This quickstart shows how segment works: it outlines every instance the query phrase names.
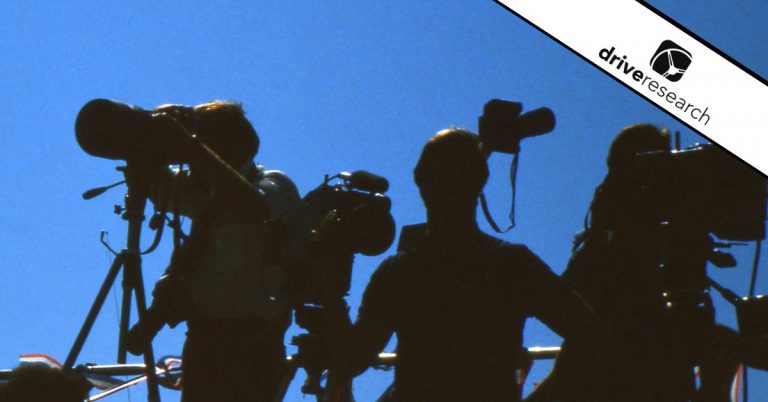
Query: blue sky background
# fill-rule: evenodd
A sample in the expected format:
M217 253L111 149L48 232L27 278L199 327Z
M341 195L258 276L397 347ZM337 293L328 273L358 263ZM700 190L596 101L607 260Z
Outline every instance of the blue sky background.
M100 230L107 230L112 247L124 248L126 223L112 213L113 205L122 202L122 186L88 202L81 199L82 191L121 180L114 161L87 156L77 145L72 128L79 109L92 98L110 98L149 108L164 103L196 104L215 99L240 100L263 143L256 161L289 173L303 194L317 186L325 173L365 169L388 177L397 226L424 221L424 212L410 173L423 143L437 130L454 125L474 130L484 102L495 97L521 101L528 110L547 105L555 112L558 122L554 133L524 141L517 186L517 228L502 238L527 244L559 273L566 266L573 234L580 230L592 192L605 173L604 160L610 140L624 125L647 121L682 132L684 146L705 140L492 1L398 1L382 2L132 2L4 2L0 7L0 156L0 326L0 368L14 368L21 353L48 353L63 362L110 264L110 255L98 242ZM713 1L681 2L661 0L650 3L765 78L768 74L765 40L768 3L756 1ZM105 364L116 361L119 296L110 295L78 361ZM508 156L495 156L491 160L492 179L486 190L496 218L504 219L509 207ZM715 278L742 295L747 292L753 247L736 250L740 266L730 271L712 271ZM390 382L393 374L370 370L354 382L358 401L372 401ZM384 256L357 259L349 302L354 312L370 273ZM167 238L159 251L144 258L144 278L149 289L168 262L171 240ZM155 343L156 355L180 354L185 328L162 331ZM557 345L559 338L533 321L526 330L526 345ZM752 396L768 393L768 375L761 373L751 375ZM106 400L140 401L146 398L143 385ZM734 325L731 307L718 302L718 320ZM540 381L549 364L537 364L530 381ZM303 401L296 379L286 400ZM768 292L764 262L757 291ZM178 392L163 391L163 401L178 401ZM144 246L152 239L145 231Z

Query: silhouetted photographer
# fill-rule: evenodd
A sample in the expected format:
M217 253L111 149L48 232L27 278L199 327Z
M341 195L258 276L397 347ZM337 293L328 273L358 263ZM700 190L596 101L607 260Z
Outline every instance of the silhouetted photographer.
M145 193L160 212L174 214L176 247L167 271L156 285L152 304L143 318L128 333L126 344L130 352L138 355L165 324L172 326L186 320L188 331L183 353L182 401L270 401L280 384L285 357L283 337L290 320L290 303L283 293L286 273L276 257L282 245L276 219L300 201L294 184L285 174L255 165L252 160L259 147L259 139L238 103L216 101L196 106L164 105L150 111L104 100L95 100L84 107L78 118L78 139L87 152L101 157L126 159L131 167L139 159L144 167ZM188 236L181 232L178 215L191 217L192 225ZM188 164L190 169L169 169L168 164Z
M537 401L651 402L730 401L730 386L738 364L743 363L764 369L768 367L768 344L759 334L739 333L715 323L715 313L709 291L713 283L706 273L707 261L723 268L735 265L734 257L714 249L718 245L712 235L731 240L756 240L764 237L766 184L764 179L713 146L698 146L685 150L671 150L667 132L649 124L636 124L623 129L612 143L607 160L608 174L595 192L585 231L577 235L573 255L562 278L585 298L626 347L621 358L608 361L598 356L588 357L590 363L605 367L592 384L579 389L565 389L562 384L587 361L579 358L570 360L565 350L557 360L553 375L536 391ZM699 388L694 377L694 367L699 367ZM729 301L739 304L732 292Z
M522 344L522 330L527 317L536 317L562 336L575 342L590 344L598 339L596 318L586 304L562 282L536 255L523 245L511 244L481 232L475 218L479 195L488 178L487 155L477 135L452 127L438 133L428 141L414 170L414 178L427 210L426 229L400 252L384 261L373 275L365 291L349 344L352 365L357 373L362 372L395 333L398 338L394 388L396 401L513 401L521 399L521 388L516 379L517 370L527 366L528 362ZM507 120L518 118L513 113Z

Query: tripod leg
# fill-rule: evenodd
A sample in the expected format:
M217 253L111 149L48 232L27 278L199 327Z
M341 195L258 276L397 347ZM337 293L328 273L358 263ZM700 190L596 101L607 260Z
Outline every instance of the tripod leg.
M89 312L67 357L64 364L64 369L67 370L73 368L79 354L84 344L110 290L124 262L124 256L122 253L117 255L110 268Z
M135 278L129 278L129 270L127 266L124 272L122 287L122 297L119 332L118 339L118 349L117 360L118 364L126 364L127 351L125 338L130 326L131 300L133 290L135 286L134 282ZM127 261L125 265L129 265Z
M144 290L144 280L141 274L141 259L138 253L131 254L131 258L126 260L124 273L123 310L124 314L121 318L120 337L120 351L123 353L122 357L125 358L125 348L124 335L128 333L128 329L130 314L131 293L133 292L136 297L136 310L138 313L139 321L146 320L147 310L147 305L146 296ZM152 341L148 341L144 351L144 364L147 370L147 400L150 402L160 402L160 397L157 381L157 374L155 371L155 355L152 349Z
M286 371L282 381L274 397L273 402L281 402L283 401L288 390L289 385L293 380L296 374L298 369L298 365L293 364L289 364L285 371Z

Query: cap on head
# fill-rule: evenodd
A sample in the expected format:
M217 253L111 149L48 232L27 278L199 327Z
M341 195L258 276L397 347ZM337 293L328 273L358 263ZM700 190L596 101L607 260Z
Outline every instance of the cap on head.
M444 198L469 199L476 199L488 179L488 169L486 158L481 150L478 136L466 130L457 128L449 128L439 132L426 143L414 171L414 179L424 199L437 197Z
M662 129L650 124L636 124L623 128L612 142L606 162L610 172L618 172L630 169L633 160L636 154L646 152L669 150L669 135L667 129Z

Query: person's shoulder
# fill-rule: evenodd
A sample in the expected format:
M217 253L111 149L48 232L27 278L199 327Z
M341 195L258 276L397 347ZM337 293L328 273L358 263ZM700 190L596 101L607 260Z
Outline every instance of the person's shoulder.
M298 195L298 191L296 186L292 179L284 172L280 170L274 169L266 169L262 166L257 165L255 168L259 170L260 176L260 181L266 180L276 184L282 189L286 190L290 190Z
M297 187L287 174L279 170L271 169L266 169L262 166L258 165L251 165L250 169L246 177L262 195L266 197L267 201L272 209L272 214L278 216L284 212L292 208L299 203L301 198Z
M403 275L404 271L402 262L404 257L404 252L398 252L397 254L391 255L384 259L378 266L371 275L367 287L369 289L378 289L381 291L388 289L384 292L390 292L400 287L403 283Z
M534 274L551 273L551 270L543 260L527 246L523 244L509 242L489 236L490 245L493 249L493 253L498 259L499 265L503 266L517 274L525 273Z
M484 235L483 243L494 252L504 258L528 258L535 255L526 245L518 243L514 243L488 235Z
M395 273L404 269L404 262L407 253L403 251L400 251L396 253L388 256L380 263L375 272L380 273L384 275L391 275Z

